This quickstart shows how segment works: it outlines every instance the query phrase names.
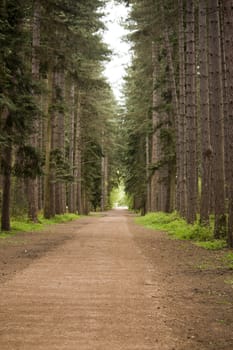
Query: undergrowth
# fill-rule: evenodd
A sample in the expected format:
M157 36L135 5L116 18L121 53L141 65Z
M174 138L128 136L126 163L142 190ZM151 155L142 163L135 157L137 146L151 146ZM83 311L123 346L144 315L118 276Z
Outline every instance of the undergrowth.
M17 218L13 218L11 221L11 231L1 231L0 234L0 238L4 239L20 232L29 232L40 231L44 229L48 225L49 225L68 222L79 218L79 216L75 214L69 213L68 213L61 215L57 215L54 217L50 219L46 219L41 215L38 216L39 221L38 223L34 223L30 221L25 217Z
M156 213L150 213L142 217L136 218L136 222L150 228L154 229L168 232L168 234L175 238L183 240L190 240L194 241L197 245L207 249L215 250L220 249L226 247L226 240L218 240L214 239L213 234L213 222L210 223L210 226L204 226L197 222L193 224L189 224L182 218L181 218L177 212L170 213L158 212Z
M227 254L226 254L224 258L225 262L225 263L228 267L229 268L233 270L233 253L229 253Z

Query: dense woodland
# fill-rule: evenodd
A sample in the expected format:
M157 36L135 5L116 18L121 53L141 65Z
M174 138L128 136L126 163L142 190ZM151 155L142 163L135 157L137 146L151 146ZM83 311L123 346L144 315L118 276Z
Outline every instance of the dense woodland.
M168 1L145 0L143 1L130 1L132 7L128 26L131 30L129 37L132 44L132 64L129 68L125 86L126 106L126 114L124 120L124 129L128 147L125 154L125 178L126 190L134 197L134 207L149 212L161 211L170 212L176 209L190 224L198 220L203 225L209 225L210 219L214 221L214 238L227 238L229 246L233 246L233 129L233 88L233 36L233 0Z
M103 42L102 35L104 28L101 8L104 4L103 1L39 0L32 1L2 0L1 4L0 33L0 70L1 81L0 88L1 128L1 146L2 202L2 230L10 230L10 215L21 215L28 211L28 218L37 223L39 211L43 211L46 218L68 211L72 213L88 213L90 209L100 208L104 210L108 205L108 196L114 179L111 160L114 138L114 117L116 106L112 92L103 75L104 63L109 59L110 51Z
M118 106L109 85L103 75L104 63L110 59L111 53L101 37L104 29L103 9L107 1L101 0L24 0L0 0L0 7L0 119L1 193L2 230L10 230L10 217L28 214L30 220L37 223L39 211L47 218L67 212L85 214L92 210L104 210L110 207L110 193L120 182L124 182L126 192L131 199L132 208L142 213L159 211L170 212L175 210L191 224L198 220L203 225L209 225L209 220L214 220L214 238L227 238L229 246L233 246L233 90L233 0L227 0L140 0L119 1L129 7L130 15L125 25L129 29L128 40L131 45L132 62L127 71L124 87L124 101Z

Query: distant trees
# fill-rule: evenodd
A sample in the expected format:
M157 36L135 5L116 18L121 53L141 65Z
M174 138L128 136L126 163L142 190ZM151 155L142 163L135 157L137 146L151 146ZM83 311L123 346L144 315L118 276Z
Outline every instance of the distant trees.
M29 219L36 223L39 213L42 209L46 218L69 211L70 212L88 213L91 209L108 207L111 184L110 174L112 165L110 161L113 147L107 145L106 136L113 132L109 120L114 119L116 104L108 84L103 76L103 62L107 60L110 52L102 41L101 32L104 27L102 20L101 8L104 4L103 0L87 1L35 0L19 1L7 0L0 2L0 75L1 79L0 90L0 125L1 131L0 144L2 184L0 188L2 195L1 206L2 230L10 230L10 213L23 215L27 211Z
M231 72L232 62L232 40L230 34L232 27L232 1L206 0L192 1L148 0L142 1L132 0L129 27L133 29L132 35L128 35L133 47L133 60L126 79L126 126L128 123L128 149L125 156L132 157L126 167L126 184L130 178L134 185L127 186L127 190L134 198L138 198L138 192L141 188L139 208L144 212L144 203L148 203L146 210L176 210L191 223L197 219L199 213L201 224L208 225L210 214L214 214L215 222L214 234L216 238L228 237L229 245L232 245L232 201L231 184L232 180L231 165L232 143L231 126L232 102L231 94L232 76ZM137 137L137 151L132 152L131 141ZM154 50L151 56L151 44ZM161 203L167 203L165 208ZM161 187L166 189L161 191Z

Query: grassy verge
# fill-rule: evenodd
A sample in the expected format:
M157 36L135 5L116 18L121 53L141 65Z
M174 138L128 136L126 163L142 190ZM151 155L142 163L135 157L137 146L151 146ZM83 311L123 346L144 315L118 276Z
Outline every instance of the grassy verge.
M57 215L54 217L50 219L46 219L41 216L39 216L39 221L38 223L34 223L30 222L27 218L23 217L24 218L16 218L11 220L11 231L7 232L3 231L0 232L0 239L8 238L8 237L16 234L20 232L29 232L40 231L44 229L48 225L49 225L68 222L79 218L80 216L74 214L67 213L62 215Z
M178 215L178 213L174 212L170 214L161 212L156 213L150 213L143 217L136 218L136 222L148 228L155 229L155 230L166 231L170 235L175 238L183 240L192 240L196 244L206 249L215 250L224 248L227 245L225 240L215 240L213 236L213 224L211 223L209 227L202 226L197 222L192 225L188 223Z
M229 268L232 270L233 270L233 253L230 253L226 254L224 258L225 262L225 263L228 267ZM233 284L233 279L232 282Z

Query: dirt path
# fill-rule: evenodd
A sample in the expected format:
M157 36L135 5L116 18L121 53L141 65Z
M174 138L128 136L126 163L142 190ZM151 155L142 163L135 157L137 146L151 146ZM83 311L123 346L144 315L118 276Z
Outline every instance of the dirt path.
M20 235L10 241L0 245L1 260L0 267L4 269L0 286L0 350L52 350L56 349L77 350L179 350L224 349L231 350L233 346L233 291L232 286L223 282L230 277L230 271L221 270L221 274L212 269L210 273L197 268L197 264L212 261L216 256L211 253L203 253L202 249L194 247L187 243L170 240L163 234L137 227L127 212L113 211L103 217L82 219L78 221L56 227L54 231L30 235Z

